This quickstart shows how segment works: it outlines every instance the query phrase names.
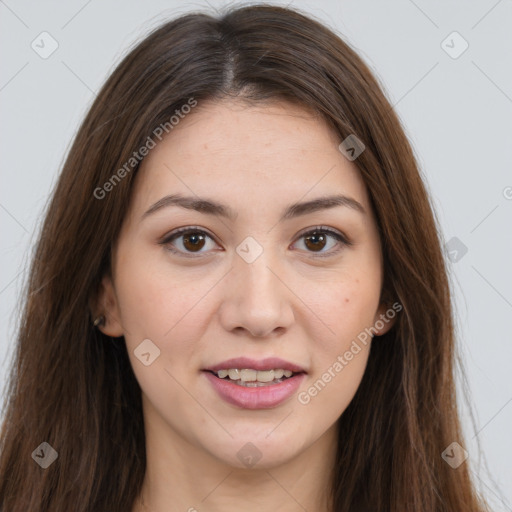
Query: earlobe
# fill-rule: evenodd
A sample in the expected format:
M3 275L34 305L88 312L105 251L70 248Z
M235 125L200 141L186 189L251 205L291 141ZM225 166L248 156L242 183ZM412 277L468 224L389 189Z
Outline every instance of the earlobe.
M397 314L397 310L395 308L384 302L381 302L378 309L374 319L374 328L376 331L375 336L381 336L386 333L392 328L395 323Z
M118 337L123 336L124 332L121 322L118 303L111 277L106 275L102 279L97 298L97 305L95 309L94 322L99 330L104 334L113 337Z

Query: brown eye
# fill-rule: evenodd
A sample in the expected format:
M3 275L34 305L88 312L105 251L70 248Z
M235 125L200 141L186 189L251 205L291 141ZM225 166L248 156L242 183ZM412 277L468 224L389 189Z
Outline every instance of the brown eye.
M353 244L342 234L327 228L322 227L318 227L302 234L299 238L304 240L305 250L310 253L318 253L313 255L316 257L328 257L336 254L345 246L350 246ZM330 239L334 239L337 243L328 244ZM328 250L324 250L326 246Z
M208 239L215 247L215 242L212 236L200 229L196 228L186 227L177 230L167 236L160 243L173 253L179 254L188 257L207 255L210 251L208 249ZM305 251L312 254L316 257L326 257L335 255L345 246L350 246L353 244L342 234L327 228L319 227L302 234L299 239L304 241ZM334 243L330 243L329 240L334 240Z
M321 251L325 247L327 238L324 233L319 232L319 233L315 232L315 233L309 235L305 237L305 244L310 250L315 251Z
M214 246L215 244L212 237L208 233L198 229L188 227L186 228L182 228L175 231L163 239L160 243L166 247L169 251L187 256L201 255L208 252L208 250L203 250L208 244L208 240L212 241Z
M205 243L204 235L199 233L192 233L183 235L183 246L188 250L193 252L197 250L201 250Z

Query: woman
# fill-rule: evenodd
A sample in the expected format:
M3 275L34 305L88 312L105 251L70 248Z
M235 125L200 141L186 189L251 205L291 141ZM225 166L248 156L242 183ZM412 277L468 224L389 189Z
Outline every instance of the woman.
M78 132L49 205L32 266L2 432L0 464L0 507L10 511L166 511L170 510L389 511L486 511L471 481L456 406L453 375L454 339L449 287L436 222L414 155L395 113L366 65L346 43L319 23L298 12L281 7L253 6L233 9L218 18L202 14L187 14L158 28L128 54L104 85Z

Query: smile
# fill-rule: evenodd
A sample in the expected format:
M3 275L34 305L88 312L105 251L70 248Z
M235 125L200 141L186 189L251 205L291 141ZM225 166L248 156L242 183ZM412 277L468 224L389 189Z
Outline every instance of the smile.
M222 378L212 371L203 371L203 373L220 398L226 402L237 407L250 410L275 408L280 405L288 399L296 392L306 375L305 373L292 373L289 377L284 376L284 371L282 377L276 379L274 370L263 371L263 379L273 379L262 382L258 380L258 372L249 369L244 377L252 377L256 372L256 379L252 380L243 380L241 376L245 370L238 370L228 370L228 375ZM233 372L233 375L239 377L235 379L230 379L229 372ZM239 375L234 372L241 372Z

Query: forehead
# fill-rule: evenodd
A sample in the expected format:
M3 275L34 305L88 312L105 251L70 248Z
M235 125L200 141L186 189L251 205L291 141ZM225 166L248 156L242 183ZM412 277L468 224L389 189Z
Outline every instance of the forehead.
M184 115L166 136L151 150L142 163L136 181L133 202L134 209L138 212L166 194L179 193L189 195L215 197L220 202L232 204L234 210L272 207L335 193L341 193L355 198L369 210L368 199L365 186L354 163L347 160L338 149L341 139L318 114L289 102L276 102L252 104L232 100L228 101L209 101L194 108L191 113Z

